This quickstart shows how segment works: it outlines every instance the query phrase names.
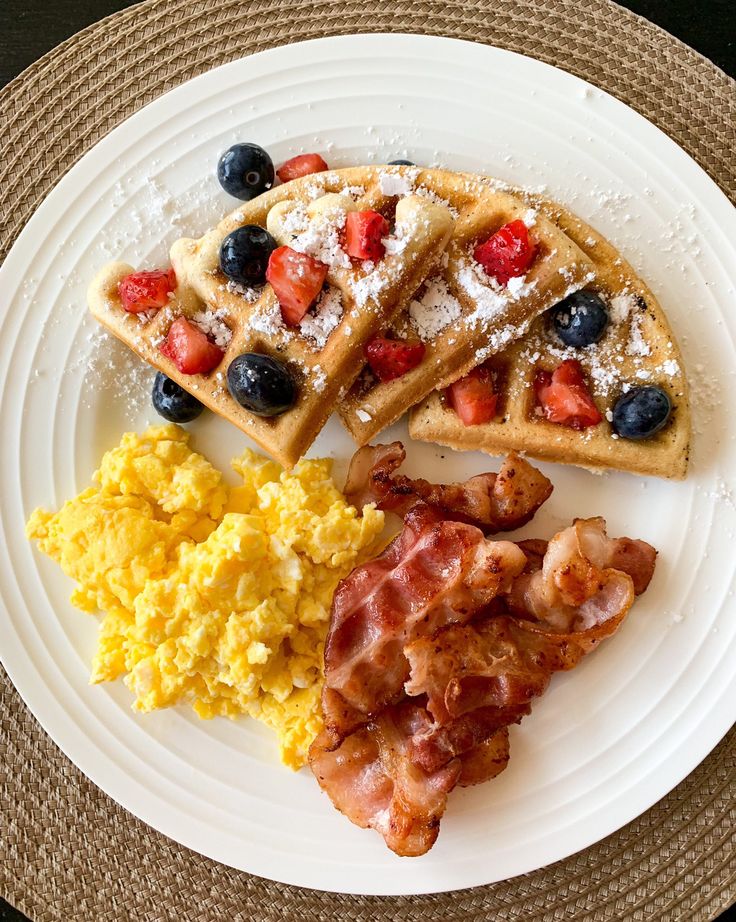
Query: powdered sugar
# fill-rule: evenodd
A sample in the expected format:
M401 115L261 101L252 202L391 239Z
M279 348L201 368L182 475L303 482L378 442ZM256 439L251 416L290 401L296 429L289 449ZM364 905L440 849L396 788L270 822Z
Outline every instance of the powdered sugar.
M635 314L631 320L629 341L626 346L626 353L631 356L650 356L651 348L644 338L641 329L641 321L642 319L640 314Z
M458 271L458 281L463 290L475 303L475 310L467 316L466 323L471 327L480 324L491 324L500 316L507 306L508 300L505 294L496 287L492 287L492 281L475 261L466 261Z
M439 276L429 281L423 294L420 299L412 301L409 307L409 314L414 328L422 341L429 342L461 315L461 306L458 300L450 293L446 281Z
M351 260L342 248L341 237L346 219L346 211L338 206L310 217L303 203L295 203L294 207L284 215L282 226L286 232L294 236L289 245L292 249L306 254L331 267L351 268Z
M209 309L195 313L192 318L193 323L215 343L220 349L226 349L229 344L232 337L232 332L225 321L228 312L221 308L217 310Z
M330 286L321 294L314 313L307 313L300 323L300 330L305 337L314 343L317 348L323 348L331 333L337 326L343 314L342 296L339 289Z
M393 196L405 196L411 194L413 190L413 182L409 176L398 173L386 172L381 172L379 178L379 186L380 190L384 195Z
M273 302L264 306L258 311L254 312L249 319L249 325L252 330L270 336L276 336L280 334L290 337L291 335L286 329L284 325L280 307L277 302Z
M367 423L371 421L373 417L369 413L359 407L356 411L356 415L362 423Z

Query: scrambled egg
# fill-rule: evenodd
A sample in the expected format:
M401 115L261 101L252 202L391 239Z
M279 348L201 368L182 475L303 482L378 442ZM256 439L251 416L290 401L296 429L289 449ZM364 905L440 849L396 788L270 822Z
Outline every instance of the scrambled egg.
M339 580L374 550L383 526L383 513L367 505L361 518L330 480L330 460L301 460L291 473L249 450L231 463L243 484L229 489L219 471L188 446L188 433L173 424L124 435L118 447L106 453L94 478L99 483L67 502L57 514L36 509L29 521L26 533L78 583L71 601L86 612L104 612L91 677L93 684L123 677L134 696L133 708L143 712L189 701L200 717L251 715L277 731L283 762L295 769L304 764L308 746L319 731L323 649L332 597Z

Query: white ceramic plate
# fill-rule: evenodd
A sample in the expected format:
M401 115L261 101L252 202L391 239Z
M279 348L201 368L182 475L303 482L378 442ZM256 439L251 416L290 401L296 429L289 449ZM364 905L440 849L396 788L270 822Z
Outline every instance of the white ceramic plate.
M219 68L160 98L115 130L64 178L24 229L0 273L0 627L2 661L31 710L68 756L99 786L144 821L202 854L268 878L328 890L384 894L431 892L488 883L535 869L594 843L650 807L701 761L733 722L736 699L734 680L734 459L736 218L726 198L698 166L661 132L618 101L562 71L506 51L439 38L373 35L326 39L277 49ZM95 620L69 606L70 582L23 538L24 521L36 505L54 508L87 484L103 451L117 442L122 431L157 421L148 399L148 379L122 346L100 338L85 310L85 287L97 265L114 256L145 267L160 264L176 236L198 234L236 204L219 189L213 173L218 154L236 140L256 140L279 162L300 151L321 150L332 166L409 159L488 173L516 183L542 185L613 239L658 294L682 343L692 383L696 438L692 473L685 483L668 483L547 465L556 492L526 533L547 536L575 515L603 514L612 533L643 537L661 550L655 580L618 634L572 673L557 677L530 717L513 730L509 770L492 783L452 793L437 846L422 859L397 859L375 833L359 830L333 810L307 770L295 775L279 763L273 736L254 721L199 721L186 707L135 717L123 683L91 688L86 681L96 633ZM411 444L409 468L430 478L455 479L491 466L481 455L464 455ZM245 436L212 416L194 423L195 445L220 466L242 450ZM333 420L311 452L348 459L352 445Z

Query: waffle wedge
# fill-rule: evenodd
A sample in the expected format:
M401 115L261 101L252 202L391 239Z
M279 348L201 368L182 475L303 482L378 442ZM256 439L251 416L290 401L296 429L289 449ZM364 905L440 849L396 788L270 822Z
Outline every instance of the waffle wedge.
M120 263L104 268L89 289L89 306L94 316L149 363L166 374L217 413L232 422L284 466L290 468L306 452L340 398L346 392L362 367L365 343L405 307L415 291L436 266L452 233L454 221L447 207L419 196L408 196L395 206L392 197L381 192L379 172L374 168L356 168L313 175L281 185L238 208L199 240L181 239L174 243L170 254L178 285L173 302L146 322L125 313L116 292L122 269ZM327 286L317 304L296 327L287 327L282 320L278 300L270 284L248 290L226 279L219 266L219 247L227 234L246 223L272 227L277 240L308 253L328 265ZM295 405L279 416L265 418L252 414L233 399L227 387L226 374L231 360L245 352L267 353L287 365L298 386ZM208 375L183 375L158 349L175 317L180 314L224 325L231 335L221 364ZM340 225L347 211L375 208L392 214L394 225L385 257L376 264L352 263L340 246Z
M409 307L398 315L388 335L400 339L420 337L426 348L422 363L407 373L391 381L378 381L366 365L338 409L343 422L357 442L363 445L438 387L444 387L521 337L540 313L592 280L594 266L584 252L550 219L521 198L508 193L506 185L489 178L437 170L397 167L384 168L383 188L405 195L415 192L448 202L456 215L455 228L441 267L415 294ZM503 287L487 276L471 256L475 244L488 238L500 227L516 219L525 222L539 247L532 265L524 278L515 278Z
M564 346L552 328L549 316L540 315L527 335L499 355L492 364L501 394L495 420L477 426L464 426L441 392L435 392L412 409L409 426L412 437L462 450L480 450L494 455L517 449L537 458L595 469L611 468L647 475L681 480L687 473L690 424L688 388L680 352L664 312L651 291L609 242L572 213L554 202L530 200L589 256L595 267L596 278L589 286L607 302L610 320L603 338L598 343L579 349ZM553 370L563 359L576 358L585 370L593 398L604 419L597 425L579 431L549 422L539 414L533 384L537 369ZM634 386L651 384L664 388L673 403L673 412L665 427L649 439L633 441L617 436L611 425L613 405L619 396Z

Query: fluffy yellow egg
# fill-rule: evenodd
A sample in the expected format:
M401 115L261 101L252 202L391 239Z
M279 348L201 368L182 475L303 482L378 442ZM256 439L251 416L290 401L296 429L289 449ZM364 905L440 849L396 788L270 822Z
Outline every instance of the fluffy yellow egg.
M104 612L90 680L95 683L121 677L134 695L133 708L143 712L187 702L203 717L251 715L277 731L283 762L295 769L304 764L309 744L319 730L323 648L332 597L339 580L374 551L385 521L382 513L367 505L360 516L333 484L329 460L303 460L290 472L249 450L231 463L242 483L228 488L221 473L188 446L188 433L173 424L124 435L119 446L106 453L94 478L99 483L68 502L55 514L36 509L28 522L28 535L78 583L71 600L83 610Z

